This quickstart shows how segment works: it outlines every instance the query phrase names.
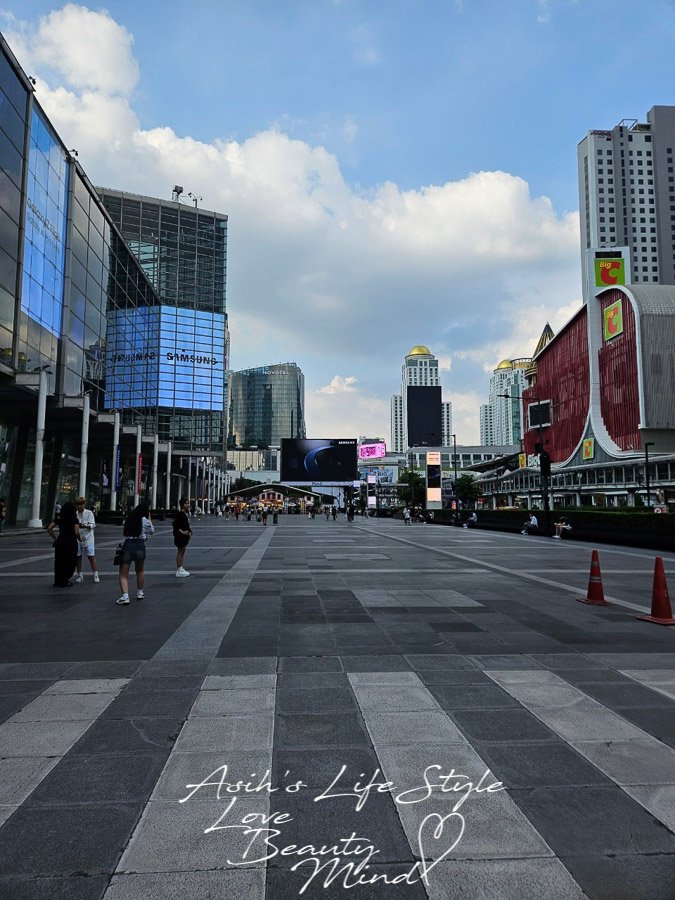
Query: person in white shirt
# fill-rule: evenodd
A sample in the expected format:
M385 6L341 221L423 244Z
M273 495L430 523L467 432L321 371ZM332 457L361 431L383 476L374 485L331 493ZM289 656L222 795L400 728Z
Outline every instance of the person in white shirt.
M531 530L538 531L538 522L537 518L533 512L528 520L524 525L523 529L522 534L527 535L529 534Z
M76 511L79 524L80 538L78 543L77 558L77 575L74 579L75 583L83 583L84 579L82 571L82 565L83 555L87 556L93 575L94 583L99 583L100 579L95 554L95 546L94 531L96 524L93 511L86 508L86 498L81 496L76 498L75 503Z

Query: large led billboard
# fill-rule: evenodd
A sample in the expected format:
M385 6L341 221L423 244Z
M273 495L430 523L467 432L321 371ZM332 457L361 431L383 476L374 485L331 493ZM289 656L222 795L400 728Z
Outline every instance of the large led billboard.
M34 321L57 337L61 336L61 326L63 301L68 168L66 156L59 142L39 110L34 108L31 116L28 164L28 176L26 180L26 208L21 303L21 309Z
M358 449L358 455L360 460L367 460L381 458L386 456L386 442L374 442L376 443L361 444Z
M358 478L357 455L357 439L281 439L281 482L324 482L333 483L346 482L350 483Z
M441 386L409 386L406 390L406 398L408 445L412 447L417 446L440 446L442 442L442 411Z
M224 409L225 349L225 318L223 314L163 306L112 310L107 318L106 367L106 408L170 407L179 409L220 411Z

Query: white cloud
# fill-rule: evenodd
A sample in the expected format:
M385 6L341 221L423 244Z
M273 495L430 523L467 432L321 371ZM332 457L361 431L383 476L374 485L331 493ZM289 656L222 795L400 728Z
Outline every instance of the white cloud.
M70 86L77 89L91 89L113 94L129 95L138 81L139 69L132 52L133 36L104 10L96 11L71 3L41 18L36 26L26 23L9 22L13 48L24 66L50 70L61 75Z
M292 358L306 372L308 434L389 433L389 396L398 390L402 357L412 344L425 342L442 361L447 399L453 402L459 441L478 441L478 407L487 397L488 372L503 356L529 356L547 319L554 325L579 294L578 214L557 215L547 197L531 197L527 182L504 171L474 172L458 181L403 190L389 181L364 192L346 183L338 159L323 147L290 137L277 126L239 141L224 138L208 143L177 133L169 126L143 130L130 99L138 74L130 34L107 14L69 5L34 24L16 23L8 39L22 62L39 75L38 97L69 147L78 148L80 161L94 183L167 198L176 182L203 196L203 207L228 212L228 306L232 335L232 364L236 369ZM327 372L350 371L326 384Z
M357 387L358 379L353 376L344 377L336 374L329 383L322 388L318 389L317 393L324 394L351 393L356 393Z
M350 39L354 61L361 66L368 68L373 68L380 64L382 57L373 34L372 29L369 25L364 24L359 26L352 31Z

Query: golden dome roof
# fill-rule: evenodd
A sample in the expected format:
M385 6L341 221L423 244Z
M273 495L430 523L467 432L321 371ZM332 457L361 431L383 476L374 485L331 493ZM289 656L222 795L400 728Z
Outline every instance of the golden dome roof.
M496 368L496 370L508 369L512 369L513 365L511 360L505 359L500 362Z
M431 352L427 346L421 345L416 345L408 352L407 356L432 356Z

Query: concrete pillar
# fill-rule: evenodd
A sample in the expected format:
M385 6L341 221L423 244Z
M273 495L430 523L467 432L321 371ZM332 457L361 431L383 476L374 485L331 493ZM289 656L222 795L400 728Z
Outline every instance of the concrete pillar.
M153 443L153 454L152 477L151 509L155 509L157 506L157 491L159 444L159 438L157 433L155 433Z
M171 509L171 477L172 455L172 444L169 440L167 449L166 476L165 510Z
M86 496L88 457L89 428L90 410L90 396L89 392L85 392L83 398L82 420L81 433L81 447L78 496Z
M139 472L140 466L139 466L141 451L142 453L142 435L141 426L140 424L136 426L136 452L134 472L135 473L134 494L134 498L133 502L134 508L139 505L140 499L139 484L142 472Z
M191 501L191 496L192 462L192 458L188 457L187 477L186 490L184 495L187 499Z
M120 416L119 412L114 412L113 417L113 447L111 473L111 494L110 505L111 511L115 511L117 506L117 481L118 473L117 458L119 445L120 425Z
M34 463L34 473L31 518L28 523L28 527L43 528L43 523L40 516L42 477L42 472L44 453L44 444L46 413L47 387L47 371L41 370L39 374L38 403L36 429L36 439Z

